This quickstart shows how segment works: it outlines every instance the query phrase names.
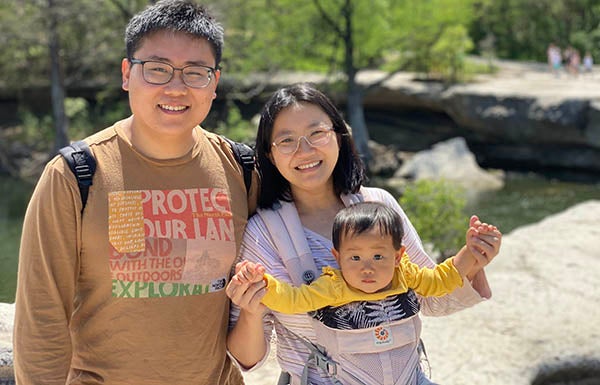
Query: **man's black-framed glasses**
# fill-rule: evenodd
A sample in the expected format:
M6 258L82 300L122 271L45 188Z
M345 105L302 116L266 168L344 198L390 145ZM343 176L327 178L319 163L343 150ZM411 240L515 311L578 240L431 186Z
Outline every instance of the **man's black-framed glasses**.
M175 71L178 70L182 72L182 79L185 85L194 88L205 88L210 82L216 69L211 67L200 65L189 65L179 68L175 67L168 63L150 60L142 60L133 58L129 60L131 64L140 64L142 67L142 74L145 81L154 85L162 85L166 84L172 80Z

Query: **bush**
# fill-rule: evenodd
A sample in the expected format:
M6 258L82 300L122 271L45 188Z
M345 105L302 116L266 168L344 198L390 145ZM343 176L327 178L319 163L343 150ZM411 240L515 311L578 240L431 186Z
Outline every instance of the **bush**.
M473 43L469 37L466 28L461 25L447 27L437 41L431 48L431 68L436 72L441 73L444 79L454 84L463 76L465 67L465 54L473 48Z
M254 141L256 133L256 127L252 121L244 120L240 111L239 108L232 103L228 103L226 120L219 122L215 130L216 133L223 135L235 141L247 143L251 143Z
M468 221L464 213L466 202L465 190L456 184L443 180L420 180L407 186L400 200L402 207L424 243L432 245L435 251L441 253L441 261L454 254L464 245Z

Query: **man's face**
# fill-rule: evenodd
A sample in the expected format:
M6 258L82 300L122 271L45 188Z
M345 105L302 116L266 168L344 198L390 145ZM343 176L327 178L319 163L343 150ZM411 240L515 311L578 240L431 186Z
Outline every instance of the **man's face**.
M343 233L340 240L340 250L332 250L346 282L351 286L366 293L375 293L389 288L396 268L404 251L404 246L399 250L394 249L391 235L382 235L377 227L359 234L348 235Z
M144 80L141 64L132 64L125 58L122 63L122 88L129 92L130 106L134 116L132 128L133 135L143 139L144 143L159 143L163 140L188 140L194 127L205 119L210 110L220 74L218 70L205 88L192 88L183 83L181 71L176 70L170 82L162 85L153 85ZM215 57L207 40L192 37L183 33L159 31L144 38L140 47L134 54L134 59L145 61L149 60L168 63L175 67L180 68L191 64L215 67Z

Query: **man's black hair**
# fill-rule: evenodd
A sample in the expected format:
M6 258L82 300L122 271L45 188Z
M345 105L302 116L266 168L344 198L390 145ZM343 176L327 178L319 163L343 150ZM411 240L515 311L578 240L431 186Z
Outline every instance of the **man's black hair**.
M125 39L127 58L132 59L135 53L143 43L143 39L158 31L164 31L181 32L194 37L206 39L212 47L215 58L215 69L220 64L224 42L224 33L222 25L213 17L205 7L189 1L179 0L161 0L135 15L130 21L125 32Z

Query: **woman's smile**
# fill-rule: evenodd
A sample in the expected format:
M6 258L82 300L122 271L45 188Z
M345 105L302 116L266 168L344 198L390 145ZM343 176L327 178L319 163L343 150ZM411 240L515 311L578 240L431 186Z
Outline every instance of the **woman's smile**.
M318 166L323 162L321 161L316 161L308 163L307 163L297 166L296 169L301 170L306 170L314 168Z

